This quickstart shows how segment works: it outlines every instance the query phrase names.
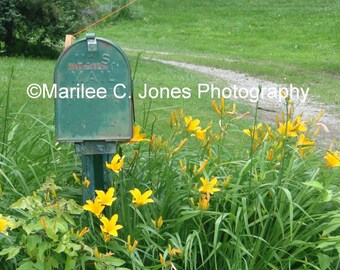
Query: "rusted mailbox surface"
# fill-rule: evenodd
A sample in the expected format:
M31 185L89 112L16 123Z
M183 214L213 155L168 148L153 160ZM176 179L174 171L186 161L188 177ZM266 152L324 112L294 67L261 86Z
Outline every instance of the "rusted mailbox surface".
M129 140L132 136L133 132L132 128L133 124L133 87L131 77L130 65L123 51L111 42L102 38L96 38L94 34L88 34L86 38L82 39L71 45L61 54L55 67L54 78L57 88L58 94L55 100L55 105L56 137L58 141L83 142L86 141L112 141Z

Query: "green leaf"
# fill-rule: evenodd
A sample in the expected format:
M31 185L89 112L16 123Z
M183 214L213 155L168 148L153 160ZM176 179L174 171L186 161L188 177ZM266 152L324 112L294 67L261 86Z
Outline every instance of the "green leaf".
M64 252L65 248L66 248L64 244L62 243L64 242L59 242L59 243L56 249L55 248L55 252L60 253Z
M335 217L337 218L333 218L327 225L327 228L323 231L323 235L327 235L336 230L339 228L340 228L340 217Z
M335 247L337 249L339 256L340 254L340 243L337 243Z
M74 257L78 256L77 250L78 252L81 248L81 245L73 243L69 243L67 244L66 245L65 253L70 257Z
M329 268L331 264L332 261L330 257L324 254L320 253L317 254L319 262L319 263L321 270L325 270Z
M46 181L43 184L41 188L36 191L40 191L45 193L48 192L52 190L61 190L61 188L55 184L55 183L52 177L47 177Z
M328 202L332 200L333 196L333 194L331 190L324 190L323 193L323 200L324 202Z
M329 241L325 241L323 242L316 247L320 249L323 251L327 251L332 249L332 247L333 247L338 243Z
M0 253L0 255L8 255L8 258L5 260L9 260L16 256L20 251L21 247L11 246L11 247L3 249Z
M58 237L54 229L49 226L48 225L46 229L45 232L46 230L46 235L55 242L58 240Z
M123 260L115 257L109 256L111 257L106 257L105 259L105 263L110 266L114 266L118 267L123 265L126 262Z
M46 270L58 268L58 261L53 257L49 257L47 261L44 264L44 269Z
M46 260L45 259L45 254L44 256L45 251L49 249L51 246L51 244L45 241L43 242L39 245L38 252L38 258L42 261Z
M33 232L37 232L35 231L40 230L42 229L42 226L40 222L31 222L27 224L24 224L22 227L27 234L28 235L29 235Z
M213 241L213 245L216 249L216 247L218 243L218 236L220 231L219 229L222 222L228 215L229 214L223 214L219 217L218 217L215 223L214 236Z
M27 196L29 197L24 197L20 198L17 202L13 203L10 207L13 209L19 209L23 210L27 209L32 212L35 211L40 208L42 209L43 207L41 199L41 197L37 196Z
M294 210L292 196L290 192L287 188L281 187L280 187L285 193L287 198L289 202L289 220L290 228L290 232L291 242L293 239L293 224Z
M309 186L315 188L319 190L323 190L324 189L323 185L319 182L315 180L313 181L303 182L304 185Z
M78 205L73 199L67 201L67 209L68 213L74 215L78 215L84 212L83 208L81 207L83 206Z
M74 270L76 265L76 260L69 256L68 255L65 265L65 270Z
M61 231L59 232L65 233L69 231L68 224L63 217L60 216L55 219L56 222L57 232Z
M76 225L73 218L72 218L70 214L65 212L64 214L63 212L63 218L69 223L74 226Z
M36 235L30 235L27 237L27 241L26 245L27 249L27 253L28 253L30 257L35 257L38 251L37 249L42 241L41 237L40 237Z
M34 269L35 267L34 268L34 263L31 261L27 261L23 263L23 265L22 263L18 269L17 267L17 270L21 270Z

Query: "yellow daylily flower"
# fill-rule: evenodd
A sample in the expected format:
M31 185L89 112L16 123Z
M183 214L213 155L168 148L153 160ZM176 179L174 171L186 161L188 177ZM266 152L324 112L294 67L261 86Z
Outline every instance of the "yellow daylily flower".
M159 252L160 262L163 267L166 267L166 263L164 258L162 254L160 253Z
M0 218L0 233L4 232L9 222L7 220Z
M81 231L76 233L77 237L78 238L82 238L85 234L89 232L89 228L88 227L84 227Z
M110 169L116 173L123 169L122 168L124 164L124 160L125 156L123 156L121 157L117 152L112 159L110 164L106 162L106 166L109 170Z
M170 126L171 128L176 127L180 126L179 125L178 118L176 113L175 111L173 112L172 113L170 117Z
M110 241L111 237L110 234L102 231L102 236L106 244L108 241Z
M155 149L156 138L156 134L154 134L151 136L150 145L150 149L153 150Z
M228 175L224 181L223 184L224 187L227 187L229 184L231 179L231 175Z
M171 156L180 150L188 140L189 139L185 138L180 142L179 146L174 149L170 155Z
M150 139L144 138L148 135L144 134L146 133L140 134L141 127L139 126L134 126L133 129L133 137L129 142L129 143L144 142L150 142Z
M232 108L232 110L231 111L227 111L230 109L230 104L228 104L227 108L226 106L226 110L225 114L233 115L237 114L236 103L233 103Z
M305 121L301 121L301 116L298 116L292 121L289 120L283 124L279 122L279 126L277 130L282 136L293 137L299 136L298 135L298 133L306 131L307 129L305 125L306 122Z
M236 103L231 104L227 104L225 107L225 99L223 97L220 99L220 103L219 107L214 99L211 104L214 110L218 115L223 115L221 116L228 115L233 115L237 114Z
M297 116L293 121L294 126L294 130L297 132L303 132L307 131L307 129L305 125L306 123L306 121L301 121L301 116Z
M181 170L183 175L185 175L186 169L187 169L186 164L184 164L182 160L179 160Z
M297 144L297 146L303 147L304 146L311 146L315 145L315 141L311 141L307 138L306 138L305 134L301 134L298 139Z
M206 135L207 131L212 127L210 126L209 126L203 130L200 127L195 130L195 134L193 134L191 135L202 141L203 142L207 141L206 140Z
M108 233L108 234L113 236L116 237L118 236L118 230L123 228L123 226L121 225L116 224L118 219L118 214L114 214L109 221L104 215L100 220L103 224L103 226L101 225L100 227L102 232L104 233Z
M200 128L199 125L200 121L199 119L195 119L193 120L191 116L187 117L184 117L185 122L186 126L186 131L191 132L191 131L195 131L196 129Z
M154 226L159 229L160 228L162 227L163 223L163 218L164 217L160 216L157 221L157 224L156 221L152 219L151 221Z
M206 197L205 195L201 197L198 203L199 210L200 208L203 211L207 210L209 207L209 198L208 200L207 195Z
M271 135L271 129L266 123L265 130L263 129L263 125L264 124L260 123L255 127L255 126L251 129L244 129L243 132L249 136L254 138L255 141L259 143L260 143L268 138L267 137Z
M198 170L197 170L196 174L198 174L202 173L208 162L208 161L206 158L202 163Z
M131 237L132 236L128 235L127 240L127 246L126 246L128 251L131 253L135 250L138 244L138 242L136 239L131 247Z
M72 173L72 175L74 179L77 184L81 185L80 179L78 177L75 173Z
M88 188L90 184L90 180L85 177L84 182L83 180L83 185L87 188Z
M215 177L212 178L210 182L209 179L206 179L202 177L200 179L202 183L202 185L199 189L199 192L206 193L214 194L212 193L220 191L219 187L218 189L217 186L217 178Z
M97 246L96 248L95 246L94 250L94 254L97 259L100 259L102 255L99 251Z
M89 211L96 215L98 217L102 212L105 207L98 199L99 198L95 198L94 202L91 200L87 200L85 205L83 207L84 210Z
M41 218L40 221L41 224L43 229L46 230L47 228L47 226L45 218Z
M249 112L245 112L247 113L243 113L242 115L237 116L230 120L233 121L237 121L249 115L251 113Z
M276 130L283 136L292 137L296 137L298 135L297 132L294 128L294 126L293 124L289 119L288 122L284 123L285 124L279 123L279 128Z
M153 199L148 198L151 196L152 192L152 190L148 190L142 194L140 190L136 188L132 189L134 190L130 190L131 195L132 193L133 198L132 203L139 207L148 203L152 203L154 202Z
M273 148L269 148L271 149L267 150L267 154L266 157L268 161L272 161L274 157L275 152Z
M304 158L305 154L304 152L306 149L310 149L311 147L315 145L315 141L311 141L307 138L306 138L305 134L301 134L298 139L297 143L298 151L302 158Z
M53 197L53 198L57 198L57 194L55 189L51 189L51 193Z
M168 141L163 141L163 138L160 136L156 136L154 133L151 138L150 145L151 150L155 151L156 150L163 149L161 148L166 148L168 144Z
M244 129L243 132L254 139L253 148L255 151L256 149L256 148L270 136L271 136L271 129L267 123L264 127L266 128L263 128L263 124L261 123L260 123L256 126L255 126L251 129Z
M96 191L98 201L101 202L102 205L111 206L112 204L117 198L113 196L115 191L116 190L112 187L111 187L107 190L106 194L104 191L100 190L95 190L95 193Z
M340 167L340 155L337 151L333 152L332 153L331 148L324 157L327 163L327 167L331 168L336 167Z
M181 110L175 111L173 111L170 117L170 127L173 128L178 129L180 126L180 120L184 118L184 112L182 108Z
M176 248L172 248L170 244L168 244L168 249L170 257L174 257L176 255L182 256L182 251L180 249Z
M215 100L213 100L211 104L215 112L219 115L221 115L221 111L219 107L217 105ZM224 100L222 97L223 101L224 101Z

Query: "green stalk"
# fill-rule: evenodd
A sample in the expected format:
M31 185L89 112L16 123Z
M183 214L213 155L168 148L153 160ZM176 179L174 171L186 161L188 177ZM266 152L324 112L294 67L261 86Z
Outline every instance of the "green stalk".
M7 125L8 121L9 105L9 100L10 88L13 77L14 71L14 66L12 66L8 84L6 93L4 94L8 95L6 97L6 102L4 118L4 126L2 140L1 154L4 156L6 156L5 152L5 145L7 142L7 138L6 140L7 134ZM1 157L0 163L2 163L2 159Z
M249 181L249 189L251 189L251 185L252 181L251 176L253 168L253 159L254 151L253 147L254 143L254 136L251 136L251 143L249 157L251 162L250 166ZM252 130L253 131L255 130L257 123L258 114L259 102L259 97L256 103L255 113L253 125ZM260 84L259 86L259 95L260 97L262 91L262 87Z
M287 143L288 125L289 107L289 103L286 99L286 122L285 135L283 139L283 155L281 165L280 172L280 176L278 180L278 186L280 186L282 181L284 169L285 164L286 150Z

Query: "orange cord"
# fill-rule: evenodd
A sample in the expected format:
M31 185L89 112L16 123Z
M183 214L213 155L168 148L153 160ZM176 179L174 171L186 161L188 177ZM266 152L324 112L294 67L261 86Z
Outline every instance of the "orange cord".
M104 20L118 12L132 4L137 1L139 0L132 0L132 1L121 7L107 15L100 19L88 26L82 29L74 34L72 34L73 37L76 36L81 33L94 26Z

